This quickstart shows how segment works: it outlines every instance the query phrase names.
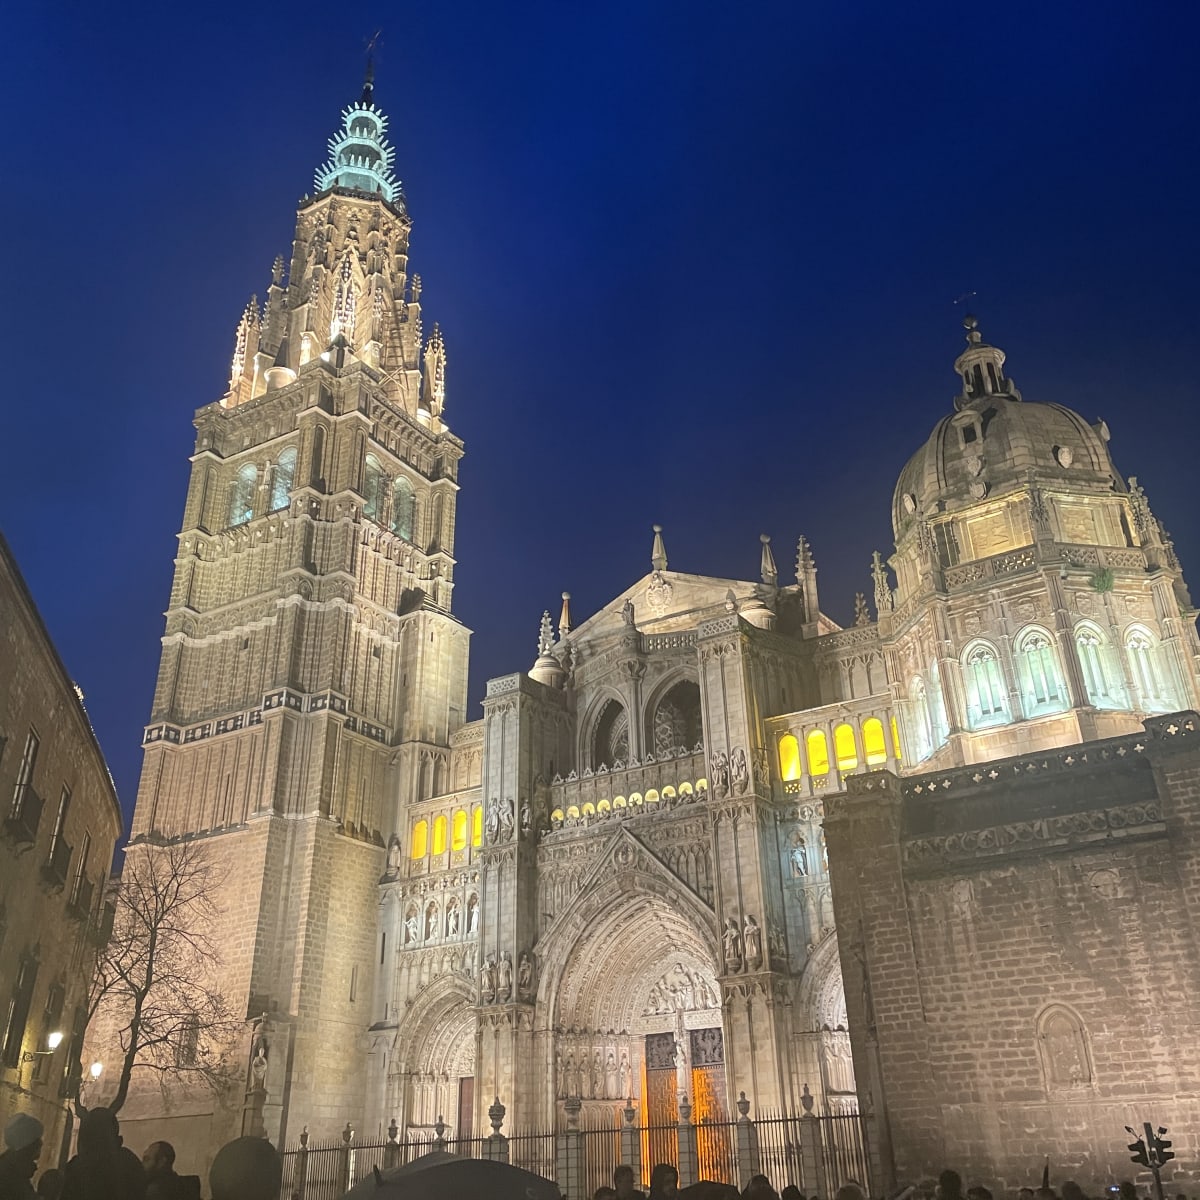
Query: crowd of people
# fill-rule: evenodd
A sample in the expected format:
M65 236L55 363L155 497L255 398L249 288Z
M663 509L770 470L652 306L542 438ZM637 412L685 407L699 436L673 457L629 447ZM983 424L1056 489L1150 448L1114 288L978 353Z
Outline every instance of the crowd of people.
M5 1124L0 1162L0 1200L201 1200L201 1182L198 1176L181 1176L174 1171L175 1151L169 1142L156 1141L140 1157L123 1145L117 1116L105 1107L86 1110L79 1125L76 1153L62 1171L53 1167L43 1170L34 1184L43 1147L43 1124L30 1114L18 1113ZM209 1177L211 1200L279 1200L283 1163L277 1150L262 1138L242 1137L221 1148L213 1162Z

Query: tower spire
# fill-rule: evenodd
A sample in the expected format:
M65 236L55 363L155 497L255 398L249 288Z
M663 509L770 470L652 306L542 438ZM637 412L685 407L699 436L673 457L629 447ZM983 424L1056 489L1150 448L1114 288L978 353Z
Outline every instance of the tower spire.
M762 545L761 558L761 577L763 584L771 586L778 585L778 572L770 545L770 535L762 534L759 539Z
M342 128L328 141L329 158L316 172L314 186L318 194L337 188L378 196L403 211L404 201L400 182L394 172L395 150L386 139L387 117L373 102L374 61L369 55L361 98L342 112Z
M666 570L667 566L667 558L664 541L662 535L662 526L656 524L652 526L654 534L651 563L653 571L658 572Z
M369 107L373 104L374 69L373 56L375 47L381 31L376 31L369 41L367 48L363 90L358 104Z
M954 362L954 369L960 375L963 385L962 394L954 401L960 410L973 402L991 395L1002 395L1014 400L1021 400L1021 394L1003 372L1006 356L1004 351L983 341L977 317L969 314L963 320L967 347Z

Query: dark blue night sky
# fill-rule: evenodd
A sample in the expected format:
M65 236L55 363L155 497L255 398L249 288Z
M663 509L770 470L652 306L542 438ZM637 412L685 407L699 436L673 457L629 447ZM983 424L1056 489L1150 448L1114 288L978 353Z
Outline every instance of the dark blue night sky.
M289 252L293 216L343 107L359 93L365 39L382 26L375 98L387 112L414 225L411 266L423 275L426 328L439 321L449 346L447 420L467 444L460 499L456 612L473 629L472 714L486 678L531 665L540 613L570 588L577 622L648 570L652 521L664 524L671 569L754 578L764 531L788 580L799 532L815 547L824 610L848 622L875 548L890 549L889 499L899 469L951 403L962 312L953 299L973 289L985 336L1008 350L1010 373L1028 400L1055 400L1110 423L1118 466L1140 477L1200 590L1200 527L1195 504L1200 309L1198 9L1186 4L662 4L226 4L18 5L5 14L2 328L7 342L0 519L64 658L81 685L127 810L132 806L192 445L191 413L223 393L236 321L250 293L264 293L273 256Z

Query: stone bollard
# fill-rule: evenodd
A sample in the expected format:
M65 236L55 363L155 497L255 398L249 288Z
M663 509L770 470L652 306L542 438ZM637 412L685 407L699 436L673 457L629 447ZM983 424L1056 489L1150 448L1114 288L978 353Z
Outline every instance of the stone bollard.
M507 1110L497 1096L488 1110L488 1115L493 1131L487 1140L485 1157L493 1161L509 1163L509 1146L507 1137L501 1133L501 1127Z
M804 1112L799 1121L800 1147L804 1191L822 1197L828 1197L827 1182L824 1169L824 1159L819 1119L812 1113L813 1098L806 1082L803 1086L801 1101Z
M399 1165L400 1149L398 1142L399 1127L396 1120L393 1116L387 1129L388 1140L385 1147L384 1158L384 1169L392 1169Z

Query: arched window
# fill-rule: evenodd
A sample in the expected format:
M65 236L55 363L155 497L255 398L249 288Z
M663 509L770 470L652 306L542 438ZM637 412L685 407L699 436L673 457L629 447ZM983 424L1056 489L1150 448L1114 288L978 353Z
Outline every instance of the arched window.
M790 781L799 779L801 775L801 768L799 744L797 738L790 733L784 735L779 742L779 763L781 780Z
M318 426L314 429L312 459L310 473L310 485L316 488L323 489L324 485L323 480L325 434L324 426Z
M623 762L629 758L629 738L628 717L622 705L614 699L609 701L604 707L596 726L593 744L592 767L597 768L602 764L612 768L617 761Z
M453 851L460 851L465 849L467 845L468 823L468 817L465 810L459 810L454 813L451 834L451 847Z
M432 854L437 855L444 853L446 849L448 822L446 816L439 816L434 820L432 842Z
M1119 668L1112 653L1112 647L1098 627L1088 623L1077 627L1075 634L1076 645L1089 703L1098 708L1123 708L1125 704L1124 689L1120 681Z
M970 728L977 729L1007 722L1008 716L1003 678L995 650L990 644L981 642L969 647L963 658L964 681L966 690L967 716Z
M926 685L923 679L919 676L910 681L909 692L910 721L913 758L919 762L927 758L933 753L933 734L932 719Z
M368 454L365 459L363 471L363 488L362 492L364 501L363 514L367 518L378 521L382 515L386 480L381 465L373 455Z
M1020 634L1016 641L1016 665L1025 716L1033 716L1064 711L1070 705L1053 640L1043 629L1034 628Z
M236 526L247 522L252 519L257 479L257 468L250 462L240 467L235 479L230 508L229 525Z
M1170 712L1178 708L1174 689L1170 683L1170 674L1163 661L1161 645L1149 630L1141 626L1132 626L1125 635L1125 646L1138 698L1138 704L1144 711L1159 712Z
M289 447L281 452L275 464L271 484L270 511L274 512L287 507L294 482L297 459L297 450L293 447Z
M858 768L858 756L853 727L846 723L842 723L834 729L834 746L837 765L839 771L849 771Z
M658 791L652 788L647 791L644 798L646 804L657 803L660 801L660 796Z
M472 815L472 832L471 841L473 847L478 847L482 845L483 837L483 807L479 806L474 809Z
M656 704L648 732L649 742L657 758L662 759L674 757L679 751L689 752L703 740L701 699L698 684L690 680L683 680L674 685Z
M869 718L862 724L862 736L865 759L868 766L874 766L886 763L888 756L883 724L878 718Z
M391 526L392 531L405 540L412 541L414 532L415 514L415 493L411 484L406 478L398 477L393 485L392 500L393 504Z
M1056 1091L1085 1088L1093 1084L1094 1074L1086 1030L1080 1017L1065 1005L1055 1004L1042 1011L1037 1022L1037 1043L1047 1090Z
M428 849L428 822L422 819L414 825L411 843L411 858L415 860L422 859L426 856Z
M809 774L814 777L828 776L830 766L827 739L824 732L820 730L811 730L807 736L806 741L806 751Z

